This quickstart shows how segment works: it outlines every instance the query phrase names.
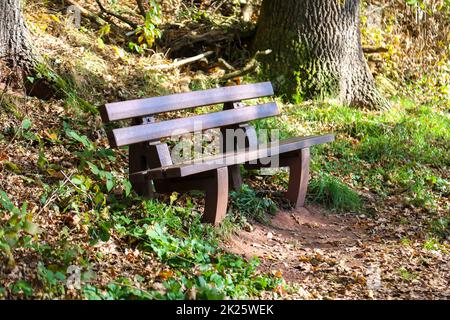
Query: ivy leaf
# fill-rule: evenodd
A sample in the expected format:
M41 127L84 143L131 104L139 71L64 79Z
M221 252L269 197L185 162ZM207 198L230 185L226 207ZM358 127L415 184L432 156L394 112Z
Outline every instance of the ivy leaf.
M39 231L39 226L36 224L32 222L28 221L27 220L24 224L24 231L31 235L36 235Z
M68 136L81 143L84 147L88 149L92 149L93 147L92 143L89 140L86 136L80 136L79 134L72 130L67 130L66 133Z
M108 192L111 191L114 186L114 182L113 182L112 178L107 178L106 185Z
M22 122L22 129L24 130L28 130L31 126L31 121L27 118L25 118Z
M132 186L129 180L125 180L124 179L123 184L125 191L125 195L128 197L130 194L132 187Z
M80 179L75 177L71 179L71 182L77 185L80 185L84 182Z
M100 171L96 165L88 161L85 163L87 163L90 169L93 174L98 175Z
M23 280L20 280L11 286L11 288L13 293L18 293L22 292L27 296L31 296L33 292L32 287L27 281Z

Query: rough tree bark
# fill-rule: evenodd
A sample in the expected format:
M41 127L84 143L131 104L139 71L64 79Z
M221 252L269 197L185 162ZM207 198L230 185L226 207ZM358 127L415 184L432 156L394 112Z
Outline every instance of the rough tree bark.
M20 0L0 0L0 58L12 72L12 74L7 75L10 80L12 79L18 82L22 82L27 74L32 73L35 60L35 56L33 52L33 48L30 39L21 11Z
M386 106L387 102L376 89L374 79L368 67L363 54L359 24L359 0L263 0L259 21L254 43L254 50L272 49L273 53L261 59L264 72L268 75L279 93L284 94L289 98L308 98L335 96L339 96L343 102L355 106L375 108Z

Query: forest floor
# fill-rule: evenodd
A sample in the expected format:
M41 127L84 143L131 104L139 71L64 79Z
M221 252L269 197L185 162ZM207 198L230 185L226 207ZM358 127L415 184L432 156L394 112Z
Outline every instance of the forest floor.
M282 111L280 117L254 122L258 129L278 129L281 138L334 132L336 142L312 148L311 176L306 209L294 211L280 195L287 186L287 172L280 170L267 177L244 171L245 188L231 193L227 217L218 229L200 223L204 198L197 193L161 195L155 200L143 200L130 191L126 149L111 150L97 108L107 102L224 86L220 79L225 72L216 62L218 56L209 61L166 70L150 70L155 66L172 62L163 49L153 54L137 54L98 26L83 20L79 30L66 22L65 11L54 2L35 0L27 2L26 17L36 47L45 59L35 80L47 79L58 92L47 100L24 96L13 88L0 88L0 299L221 299L225 298L316 299L450 299L450 125L450 76L447 51L436 49L434 64L424 72L420 62L413 66L404 78L399 76L410 63L400 46L414 41L395 42L398 35L408 36L397 22L375 32L363 27L364 42L378 46L383 39L390 50L382 56L384 63L377 77L392 106L385 110L361 110L342 105L335 100L287 102L275 97ZM201 31L234 25L236 20L193 7L179 13L178 26L201 26ZM217 49L236 67L243 67L250 54L231 42ZM265 80L264 75L252 74L237 80L247 83ZM94 1L80 0L82 5L95 9ZM189 30L176 29L172 36L188 34ZM201 52L212 48L203 43L196 50ZM194 113L207 112L210 108L201 108Z
M449 262L444 253L424 249L421 245L403 245L396 240L396 230L387 227L386 221L355 217L354 215L331 214L316 206L309 206L300 210L278 212L269 225L257 224L251 231L239 230L224 246L228 251L251 258L255 256L261 259L261 269L268 272L275 270L281 273L285 280L297 289L286 297L293 299L444 299L450 298L449 277Z

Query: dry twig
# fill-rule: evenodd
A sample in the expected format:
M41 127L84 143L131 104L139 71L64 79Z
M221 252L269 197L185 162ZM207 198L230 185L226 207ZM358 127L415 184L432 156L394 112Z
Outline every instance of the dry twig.
M195 56L183 59L170 64L165 64L153 66L146 68L146 70L166 70L176 68L205 58L213 54L215 52L211 51L209 51Z
M100 0L96 0L96 2L98 5L101 11L106 14L112 16L129 25L132 29L136 29L138 26L137 24L122 16L114 12L107 10L102 4Z
M138 7L140 15L144 17L145 20L146 15L146 11L143 3L142 0L136 0Z

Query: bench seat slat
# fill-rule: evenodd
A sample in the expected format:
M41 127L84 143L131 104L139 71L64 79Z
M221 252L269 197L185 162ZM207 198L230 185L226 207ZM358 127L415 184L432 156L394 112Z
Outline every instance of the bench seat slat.
M131 100L127 101L110 103L100 108L100 113L104 122L114 121L146 116L154 114L211 105L269 96L274 94L272 86L270 82L263 82L261 83L224 87L212 89L195 91L186 93L181 93L158 97Z
M334 141L334 134L328 134L327 135L300 137L291 138L280 141L278 145L259 146L258 150L242 150L190 161L179 164L158 168L148 170L144 172L134 173L137 175L145 175L151 179L159 179L183 177L219 168L237 164L241 164L256 160L311 147L311 146L328 142Z
M115 147L129 145L141 142L150 141L182 134L203 130L222 127L234 124L244 123L250 121L278 115L279 111L277 104L273 102L264 104L222 111L206 114L185 118L180 118L154 123L129 127L114 129L110 138L110 144Z

